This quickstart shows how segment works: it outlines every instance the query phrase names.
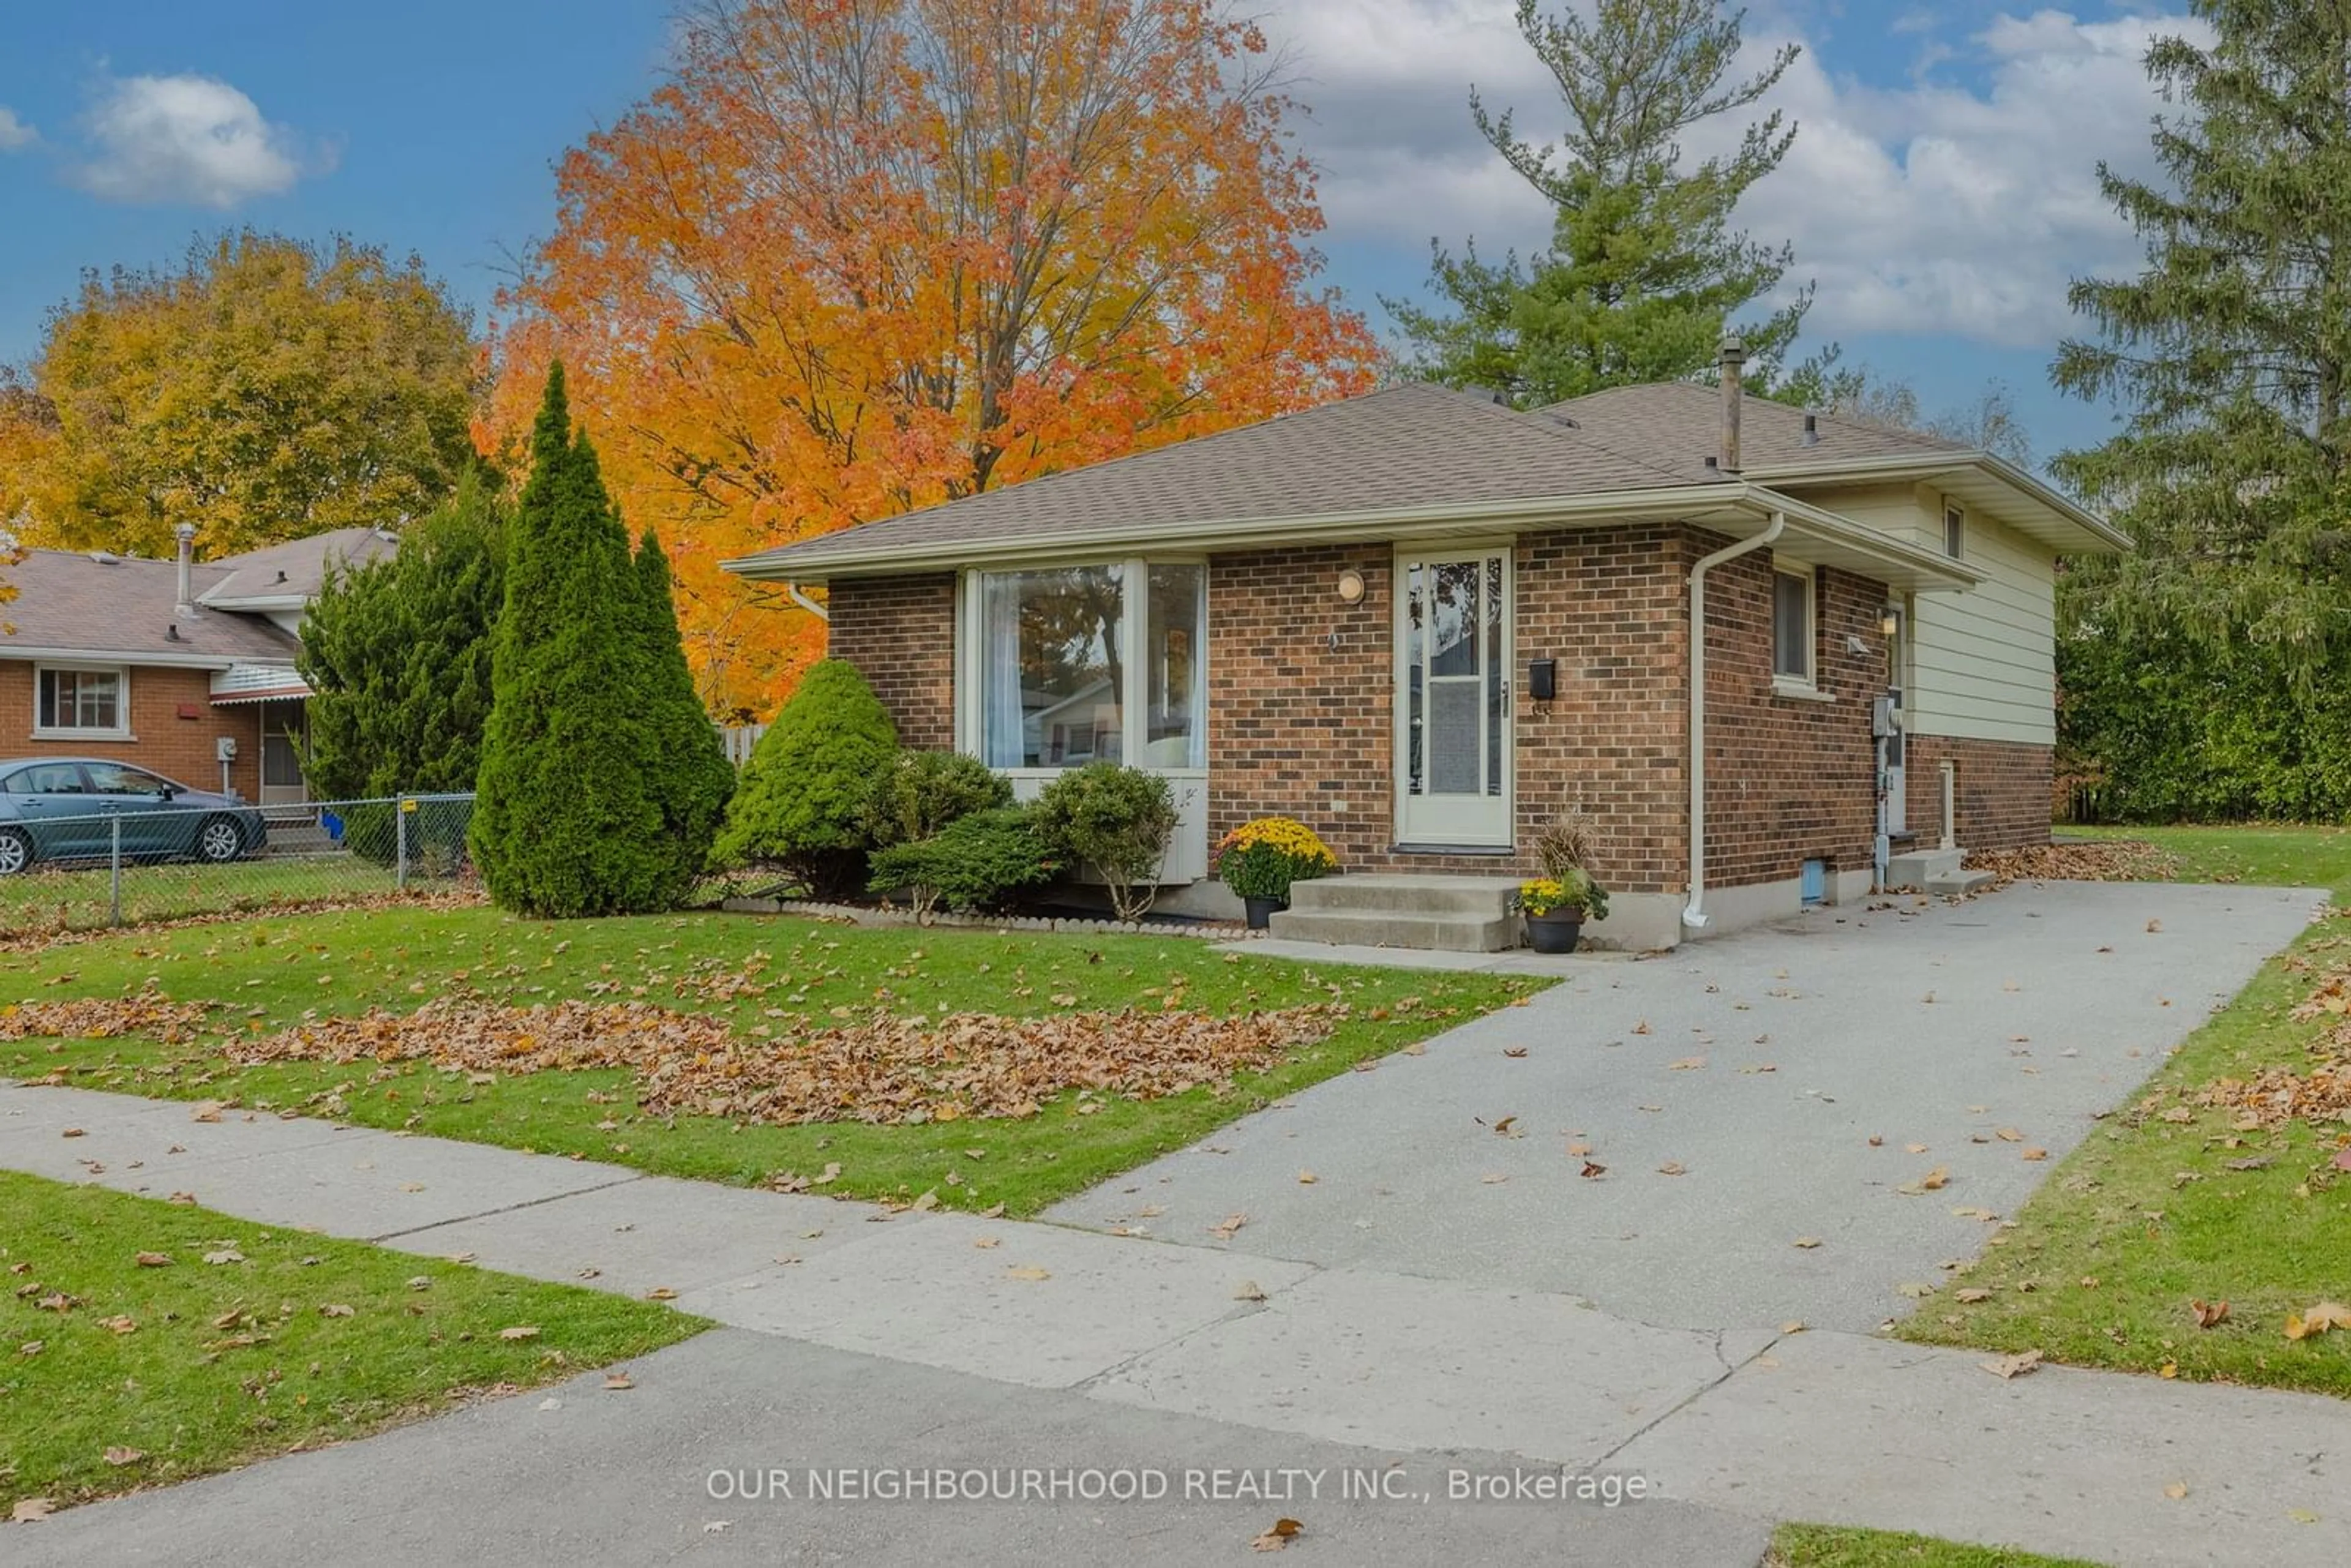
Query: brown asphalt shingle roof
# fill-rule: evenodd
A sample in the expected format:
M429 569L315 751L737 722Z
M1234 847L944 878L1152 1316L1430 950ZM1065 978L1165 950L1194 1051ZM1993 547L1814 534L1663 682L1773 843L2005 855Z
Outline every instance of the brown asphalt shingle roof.
M319 592L329 564L362 565L395 549L397 538L363 526L329 531L204 563L223 574L220 581L199 591L202 601L298 596L307 601Z
M1473 395L1411 382L1220 434L1036 479L765 552L754 559L814 569L844 555L879 548L954 547L1017 538L1049 545L1057 538L1127 532L1140 539L1181 525L1300 518L1394 508L1509 502L1699 484L1726 478L1704 466L1705 453L1636 455L1551 417L1517 412Z
M1690 382L1660 382L1607 390L1548 406L1542 413L1570 419L1590 438L1627 455L1662 465L1700 463L1720 449L1721 389ZM1927 434L1878 427L1824 413L1815 415L1819 442L1808 447L1802 442L1803 408L1750 395L1743 398L1740 421L1742 470L1750 472L1816 465L1826 468L1846 461L1908 455L1950 455L1973 450L1963 444Z
M200 609L191 617L177 616L177 561L127 558L103 561L89 554L35 549L5 573L20 591L16 601L0 608L0 622L14 625L14 635L0 635L0 658L18 650L39 648L131 658L144 654L290 664L298 649L298 641L262 616ZM192 591L199 596L228 576L217 564L200 563L193 568ZM167 635L176 622L180 641Z

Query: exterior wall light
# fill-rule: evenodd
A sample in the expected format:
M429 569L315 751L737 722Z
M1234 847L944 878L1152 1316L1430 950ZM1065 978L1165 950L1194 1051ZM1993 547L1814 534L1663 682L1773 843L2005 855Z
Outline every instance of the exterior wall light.
M1891 639L1897 635L1900 629L1900 612L1896 606L1886 606L1881 612L1879 629L1883 636Z

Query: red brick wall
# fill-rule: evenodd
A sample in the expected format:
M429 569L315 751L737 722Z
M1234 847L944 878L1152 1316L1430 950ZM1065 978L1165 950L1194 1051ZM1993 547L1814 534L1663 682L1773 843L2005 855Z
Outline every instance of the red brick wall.
M1837 571L1815 571L1814 661L1815 684L1833 699L1825 702L1774 694L1771 670L1773 552L1762 549L1717 567L1708 575L1707 853L1708 884L1735 885L1795 878L1805 860L1823 859L1832 872L1865 870L1872 865L1876 821L1876 748L1870 732L1871 705L1889 685L1878 624L1888 590L1876 581ZM1708 551L1730 541L1700 534L1691 548ZM1847 637L1858 637L1870 652L1853 653Z
M849 662L863 674L895 724L901 744L911 748L946 750L955 747L954 670L956 579L951 572L875 580L846 580L831 585L828 597L830 656Z
M1396 854L1393 790L1393 551L1384 545L1280 549L1211 558L1208 645L1210 835L1219 835L1250 816L1279 813L1306 821L1354 871L1453 871L1499 875L1531 869L1529 856ZM1607 849L1596 871L1613 889L1654 892L1680 886L1687 782L1681 768L1685 684L1682 646L1687 607L1681 530L1667 527L1559 531L1521 538L1514 554L1517 645L1514 651L1515 807L1521 846L1564 805L1580 803L1598 820ZM1542 656L1558 661L1558 695L1543 703L1525 695L1527 661ZM1347 567L1364 574L1367 592L1354 607L1336 599L1335 581Z
M94 739L34 739L35 663L26 660L0 660L0 757L87 756L134 763L193 788L216 791L221 786L221 769L214 749L217 737L234 737L240 753L230 768L234 786L247 800L258 799L260 769L259 705L214 708L209 700L209 671L139 665L130 671L131 742Z
M1956 843L1967 850L2011 849L2049 842L2053 748L2046 745L1913 734L1908 740L1906 761L1907 824L1923 844L1931 845L1939 840L1942 810L1940 764L1945 758L1955 762Z
M1598 820L1604 846L1596 870L1612 889L1677 893L1686 886L1687 566L1719 538L1674 525L1531 534L1516 546L1515 800L1521 846L1562 806L1580 803ZM1510 873L1531 868L1527 855L1400 855L1394 851L1392 552L1384 544L1228 552L1210 559L1207 648L1210 836L1256 814L1291 814L1322 832L1350 869ZM1884 588L1860 577L1824 573L1819 597L1817 660L1831 704L1775 697L1770 687L1770 557L1760 552L1711 573L1709 587L1709 881L1721 885L1792 878L1808 857L1848 870L1868 866L1875 814L1869 702L1886 687L1881 658L1846 651L1848 632L1876 648ZM831 586L831 651L867 674L910 746L953 745L955 580L936 574ZM1543 703L1524 695L1529 660L1557 660L1558 695ZM1352 567L1366 580L1364 600L1347 607L1334 592L1340 572Z

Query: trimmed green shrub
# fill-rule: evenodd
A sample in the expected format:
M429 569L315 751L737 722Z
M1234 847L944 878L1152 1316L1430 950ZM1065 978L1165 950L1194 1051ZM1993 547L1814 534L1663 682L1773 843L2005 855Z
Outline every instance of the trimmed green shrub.
M453 499L402 529L396 552L356 568L334 568L305 614L298 666L311 689L301 768L313 799L349 800L415 792L460 792L475 787L484 732L493 702L493 634L504 601L504 570L508 517L495 476L478 470L465 475Z
M1178 813L1172 790L1165 777L1105 760L1064 772L1046 786L1035 805L1036 829L1057 856L1089 866L1104 883L1116 916L1123 921L1135 921L1150 909Z
M647 788L662 815L662 833L655 844L658 896L665 907L684 901L705 871L737 779L710 717L696 692L680 634L667 560L654 532L647 528L635 556L641 695L638 717L642 728Z
M590 442L571 430L560 364L552 367L531 442L533 466L509 529L505 600L493 644L493 708L486 728L469 842L491 895L500 906L543 918L649 912L669 907L676 889L663 807L646 768L643 616L635 611L641 588L624 529L605 491Z
M975 758L962 753L900 750L872 780L861 821L868 843L879 849L930 838L956 821L977 811L1011 805L1013 798L1010 783Z
M931 837L884 847L872 855L872 891L878 894L905 894L919 916L941 904L959 914L1000 909L1019 891L1049 882L1059 868L1027 809L1005 805L962 815Z
M773 863L782 866L817 897L839 897L861 885L868 841L863 819L874 778L891 766L897 747L894 725L860 673L845 662L825 659L810 666L755 749L733 800L716 854L726 864Z

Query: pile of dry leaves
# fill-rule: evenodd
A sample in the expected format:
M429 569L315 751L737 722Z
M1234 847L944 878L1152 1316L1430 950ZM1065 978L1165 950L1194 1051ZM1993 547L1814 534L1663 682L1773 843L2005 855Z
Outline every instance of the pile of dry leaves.
M38 1001L0 1006L0 1041L46 1038L78 1039L109 1039L138 1033L170 1044L191 1039L214 1004L206 1002L174 1003L150 992L128 998Z
M1992 889L2019 881L2067 880L2090 881L2162 881L2172 875L2177 866L2174 858L2149 843L2137 841L2103 841L2053 843L2012 850L1972 852L1964 860L1967 867L1993 873Z
M2239 1111L2241 1119L2272 1129L2290 1120L2351 1125L2351 973L2338 969L2326 974L2289 1016L2297 1022L2321 1022L2326 1027L2308 1043L2320 1063L2305 1075L2279 1065L2266 1068L2251 1080L2222 1078L2207 1084L2196 1094L2199 1104Z
M440 999L411 1012L325 1019L229 1049L241 1064L289 1060L343 1061L428 1059L440 1067L476 1071L628 1067L637 1071L641 1107L657 1115L686 1112L774 1124L848 1120L882 1124L1035 1114L1040 1102L1071 1088L1148 1100L1227 1081L1236 1071L1271 1066L1289 1051L1324 1039L1345 1009L1330 1004L1223 1019L1188 1011L1071 1012L1035 1019L959 1013L938 1020L887 1016L770 1042L737 1038L723 1019L643 1004L568 1002L524 1009L462 999Z

